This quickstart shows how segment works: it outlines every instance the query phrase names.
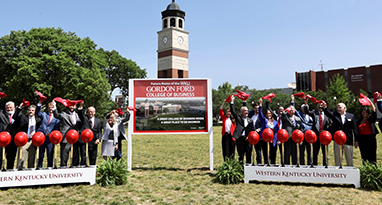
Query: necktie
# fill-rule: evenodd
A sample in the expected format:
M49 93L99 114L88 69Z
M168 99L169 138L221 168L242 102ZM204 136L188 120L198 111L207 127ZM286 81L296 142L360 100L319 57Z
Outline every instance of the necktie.
M281 116L279 116L278 119L278 125L280 129L281 127Z
M93 128L93 123L91 119L90 122L90 127Z
M52 115L51 113L49 116L48 124L50 124Z
M291 117L292 123L293 123L293 127L296 127L296 125L295 121L293 117Z
M323 129L323 117L322 112L320 112L319 123L319 131L322 131Z
M9 123L12 124L12 115L10 113L9 118Z

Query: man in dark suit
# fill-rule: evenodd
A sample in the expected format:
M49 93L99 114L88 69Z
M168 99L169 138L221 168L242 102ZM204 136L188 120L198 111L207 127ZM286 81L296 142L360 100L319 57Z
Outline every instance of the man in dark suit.
M304 108L306 113L311 116L313 120L313 124L312 129L315 133L317 135L317 139L315 143L313 145L313 165L317 165L318 163L318 155L320 148L321 147L323 159L323 166L327 166L326 162L327 160L327 156L325 150L325 145L320 144L319 135L323 130L328 130L331 120L324 114L323 109L325 104L324 102L317 104L317 110L314 110L310 111L307 103L306 101L306 105Z
M3 131L7 131L12 136L11 141L5 148L7 163L7 169L13 169L14 167L14 163L16 156L17 151L17 147L14 142L14 137L16 133L16 132L14 124L15 121L14 116L14 112L15 106L14 102L10 101L8 101L5 106L5 109L0 117L0 123Z
M254 131L254 126L253 121L252 119L248 117L248 108L244 106L240 108L241 114L239 115L235 112L234 107L234 96L232 96L230 105L231 113L235 119L236 121L236 127L233 136L234 140L235 139L239 156L239 161L242 165L243 163L244 157L244 153L246 153L246 163L250 164L251 162L251 154L252 152L251 145L248 141L248 136L249 132Z
M98 118L95 117L96 109L92 106L88 108L88 111L86 116L83 109L83 103L80 103L78 110L79 117L82 123L81 122L82 125L80 129L80 133L86 129L91 129L94 135L92 141L91 140L88 144L89 165L95 165L97 157L98 145L101 139L102 133L102 121ZM74 150L73 157L73 164L74 166L78 166L79 164L84 165L86 164L85 157L86 159L86 144L80 139L73 146ZM79 154L81 157L81 163L79 163Z
M297 116L295 114L295 110L294 106L291 106L287 109L281 114L282 128L283 129L284 129L288 132L289 138L285 143L284 146L284 163L286 164L290 164L290 157L292 157L292 164L295 165L297 164L297 149L296 144L292 139L292 135L293 131L297 129L302 130L302 126L301 119ZM300 146L303 143L301 142Z
M37 131L45 134L45 140L44 144L40 146L39 151L38 168L42 167L45 150L46 148L47 150L47 162L48 160L47 166L49 167L53 167L53 163L54 145L50 142L49 137L49 136L52 131L59 130L60 128L60 120L54 117L53 114L53 110L54 106L52 102L48 104L48 112L40 112L42 103L43 101L40 99L35 112L35 115L39 116L42 120L42 122L38 130Z
M68 160L71 147L71 144L68 143L66 139L66 135L68 131L74 129L78 131L79 130L80 120L78 115L75 111L76 107L76 105L69 105L69 110L66 112L60 112L59 114L57 109L56 108L56 104L54 100L52 103L54 107L53 110L53 116L58 119L60 120L60 130L63 136L63 138L60 144L60 160L61 158L60 166L62 167L66 167L67 165Z
M338 103L336 110L332 112L328 111L327 107L323 108L325 115L329 117L332 121L332 125L330 128L333 136L336 131L341 130L346 134L347 140L343 146L342 144L342 150L339 150L339 145L334 142L334 151L335 165L340 167L340 151L344 152L347 164L347 166L353 166L353 135L354 137L354 147L357 148L358 146L358 130L355 117L353 114L346 112L346 105L343 103Z
M252 102L252 107L253 109L248 112L248 117L251 118L254 124L254 128L256 132L260 133L261 129L261 123L259 119L258 120L259 114L259 104L257 103ZM256 154L256 160L257 164L262 164L262 155L261 153L262 149L262 145L264 142L261 138L258 143L254 146ZM247 107L246 101L243 101L243 106Z
M28 168L34 168L35 166L35 159L37 147L32 144L32 137L36 132L40 126L41 124L41 119L37 116L35 116L36 105L31 105L28 110L28 115L26 115L20 114L25 105L22 103L16 110L14 116L16 116L14 125L17 132L23 132L27 133L28 137L28 141L27 144L22 147L22 156L21 160L17 163L17 167L22 170L25 166L27 158L28 156Z

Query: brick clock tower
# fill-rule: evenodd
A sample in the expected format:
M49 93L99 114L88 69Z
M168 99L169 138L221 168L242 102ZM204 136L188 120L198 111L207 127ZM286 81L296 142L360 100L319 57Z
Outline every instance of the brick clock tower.
M188 39L189 32L184 30L185 12L180 9L179 5L175 3L175 0L172 0L172 3L168 5L166 10L162 12L162 30L157 32L158 34L158 78L188 78L188 56L189 50L188 43Z

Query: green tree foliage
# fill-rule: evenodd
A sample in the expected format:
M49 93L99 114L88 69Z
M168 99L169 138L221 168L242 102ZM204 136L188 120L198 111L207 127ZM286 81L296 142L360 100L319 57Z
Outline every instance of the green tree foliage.
M145 77L146 71L139 68L134 62L124 59L116 51L108 52L101 49L96 49L97 45L88 37L82 39L72 32L65 32L60 28L34 28L28 31L11 31L10 34L0 38L0 72L2 76L0 83L0 91L7 93L8 96L6 100L11 100L17 103L21 102L22 98L29 100L33 103L37 103L37 98L34 91L38 90L48 97L48 103L55 97L60 97L68 99L84 99L85 105L90 106L101 107L97 111L97 115L103 115L105 110L115 109L115 103L110 103L111 86L107 77L108 72L114 72L113 70L121 70L130 74L123 76L119 76L118 79L127 81L131 77ZM113 85L124 89L123 84L115 83L112 81ZM105 104L113 107L104 108ZM0 107L6 102L2 101ZM135 74L140 72L140 76Z
M127 79L140 78L147 78L147 73L145 69L141 69L134 61L128 60L120 55L117 51L113 50L114 51L104 51L101 47L100 51L103 52L107 60L107 66L105 69L109 83L111 87L111 91L117 88L119 88L124 96L128 96L129 80Z
M215 118L218 118L219 116L219 109L224 100L231 94L232 95L234 91L231 84L228 82L226 82L219 86L217 90L213 89L212 91L213 105L213 114Z

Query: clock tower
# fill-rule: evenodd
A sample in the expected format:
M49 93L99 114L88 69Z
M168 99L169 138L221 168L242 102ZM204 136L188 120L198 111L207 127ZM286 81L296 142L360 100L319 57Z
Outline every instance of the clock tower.
M172 3L168 5L165 11L162 11L162 30L157 32L158 34L158 78L188 78L188 55L189 51L188 42L188 38L189 32L184 30L185 12L180 9L179 5L175 3L175 0L172 0Z

